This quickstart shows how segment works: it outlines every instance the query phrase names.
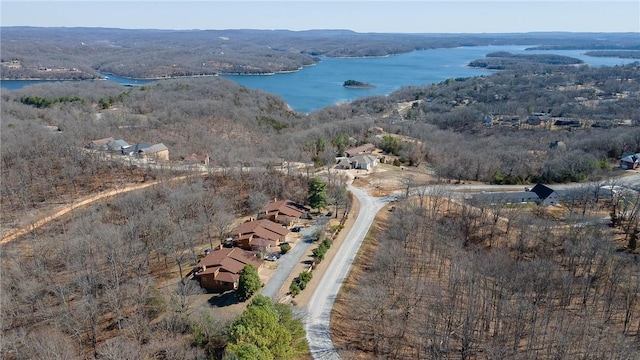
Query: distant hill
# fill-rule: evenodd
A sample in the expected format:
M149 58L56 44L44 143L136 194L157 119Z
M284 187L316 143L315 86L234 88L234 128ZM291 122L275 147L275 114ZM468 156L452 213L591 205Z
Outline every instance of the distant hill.
M160 78L202 75L229 74L254 74L293 71L317 63L321 57L356 57L383 56L427 49L466 46L506 45L540 45L558 48L578 46L583 49L640 49L640 38L637 34L555 33L493 34L405 34L359 33L348 30L319 30L299 31L277 30L136 30L105 28L66 28L2 27L2 41L0 45L2 77L6 79L51 78L65 79L98 77L100 72L135 78Z
M596 51L591 51L585 52L585 55L596 57L616 57L621 58L640 59L640 50L631 50L627 51L617 50L600 50Z

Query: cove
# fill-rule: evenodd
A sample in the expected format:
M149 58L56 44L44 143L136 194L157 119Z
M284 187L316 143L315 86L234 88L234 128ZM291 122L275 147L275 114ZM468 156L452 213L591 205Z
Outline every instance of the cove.
M386 95L405 86L420 86L440 82L450 78L490 75L492 71L467 67L470 61L484 58L489 52L504 51L516 54L556 54L574 57L582 60L590 66L613 66L636 62L638 59L626 59L607 57L592 57L584 55L587 50L566 50L524 51L528 46L516 45L506 46L481 46L423 50L384 57L368 58L331 58L323 57L319 63L294 72L281 73L270 75L220 75L225 78L247 87L262 90L279 96L295 111L309 113L334 104L353 101L358 98L377 95ZM103 73L110 80L126 86L136 86L164 80L131 79ZM52 82L45 80L11 80L0 82L3 89L14 90L32 84ZM372 84L376 88L347 88L343 86L344 82L350 79ZM97 80L79 80L83 81L99 81Z

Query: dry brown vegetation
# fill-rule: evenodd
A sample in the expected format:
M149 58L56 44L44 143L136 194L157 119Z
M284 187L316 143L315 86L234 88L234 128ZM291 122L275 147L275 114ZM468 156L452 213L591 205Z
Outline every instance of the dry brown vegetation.
M210 294L211 305L194 302L203 291L191 280L182 281L201 256L203 248L218 245L239 215L252 213L272 197L304 199L306 192L306 179L277 173L230 173L187 177L182 183L162 182L149 188L102 200L83 211L73 211L4 245L2 251L2 359L56 358L87 358L130 359L157 358L202 359L210 355L220 357L226 344L226 323L238 311L223 311L214 318L204 310L222 299ZM194 327L205 333L208 343L206 350L192 344Z
M639 357L637 342L640 335L639 273L640 267L636 255L617 246L612 240L615 236L611 229L600 225L580 226L580 222L563 223L538 217L527 207L466 206L441 197L438 205L430 196L422 200L415 198L405 202L392 213L385 212L388 222L378 216L375 230L361 249L358 262L336 302L332 324L333 339L344 358L503 359L560 359L593 358L626 359Z

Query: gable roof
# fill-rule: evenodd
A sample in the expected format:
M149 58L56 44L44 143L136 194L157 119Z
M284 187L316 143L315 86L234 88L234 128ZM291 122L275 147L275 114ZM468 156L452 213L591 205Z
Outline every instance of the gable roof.
M377 159L377 157L373 155L367 154L363 154L365 155L359 155L355 156L352 158L352 162L362 162L371 164L374 163Z
M111 141L112 141L116 140L112 137L106 137L108 138L99 139L91 141L89 145L91 147L102 147L106 145Z
M345 153L350 157L366 152L374 151L375 147L376 146L370 143L367 143L356 147L345 150Z
M117 140L115 140L109 141L106 145L108 149L112 151L115 150L122 150L122 149L127 147L130 146L125 140L121 139Z
M219 270L236 274L240 272L245 265L250 264L257 268L261 267L262 261L256 257L252 252L244 250L240 248L223 248L214 250L198 262L196 269L201 268L205 268L205 270L198 273L199 274L215 273L215 271Z
M232 233L243 234L247 234L256 233L263 229L276 234L283 236L290 232L285 228L279 224L267 219L262 219L255 221L249 221L242 224L237 227Z
M268 214L277 212L291 217L299 217L304 214L308 211L302 204L299 204L290 200L284 200L280 201L275 201L270 203L263 207L261 211Z
M151 146L139 149L137 152L141 154L152 154L160 152L168 149L164 144L160 143Z
M340 166L347 167L351 167L351 162L346 158L342 158L338 161L337 165Z
M549 187L542 184L538 183L529 191L536 193L541 200L543 200L550 196L555 190L554 190Z
M634 163L640 161L640 157L638 154L634 153L626 153L621 157L621 161L629 162Z
M253 247L264 247L266 248L271 247L275 247L279 244L276 241L267 239L259 238L257 238L252 240L251 245Z
M122 149L123 153L129 154L132 153L137 153L141 150L147 148L151 146L151 144L142 142L144 143L140 143L133 145L132 145L125 147Z

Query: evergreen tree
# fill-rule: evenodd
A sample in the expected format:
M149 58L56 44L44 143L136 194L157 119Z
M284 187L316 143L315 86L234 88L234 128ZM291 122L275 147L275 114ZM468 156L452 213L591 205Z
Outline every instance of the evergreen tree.
M238 289L236 290L236 294L239 300L244 301L248 300L251 296L261 288L261 282L258 273L256 269L252 264L247 264L240 272L240 276L238 285Z
M316 177L309 181L308 193L308 197L309 205L313 208L322 208L327 206L327 184L320 179Z
M299 358L306 350L305 334L300 320L294 318L290 306L273 303L269 298L261 295L255 297L247 308L232 324L229 333L230 341L226 349L226 358L231 359L280 359L285 360Z

